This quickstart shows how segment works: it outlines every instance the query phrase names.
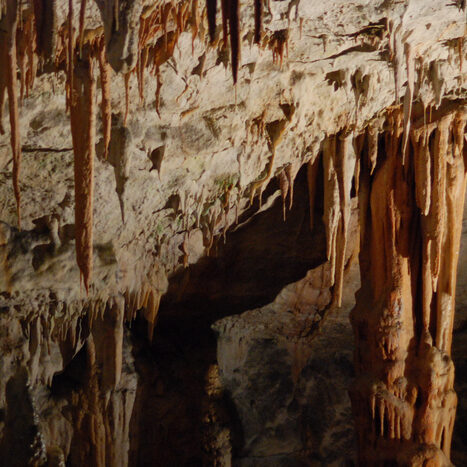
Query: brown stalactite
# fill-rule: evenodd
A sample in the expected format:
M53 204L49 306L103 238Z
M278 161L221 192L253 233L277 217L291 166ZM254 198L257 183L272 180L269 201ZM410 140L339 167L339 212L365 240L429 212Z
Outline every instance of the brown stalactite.
M8 0L6 3L6 14L3 19L6 23L6 27L7 33L2 33L0 37L2 41L0 54L2 54L2 65L6 65L3 69L6 76L0 84L0 92L2 96L0 100L3 104L4 87L6 83L8 97L11 135L10 136L13 159L13 185L17 209L18 226L21 228L21 197L19 185L20 168L21 160L21 145L19 123L18 92L17 73L17 60L16 39L18 19L18 5L17 0Z
M73 80L74 58L74 42L73 19L73 0L69 0L68 18L67 23L68 28L67 49L67 66L68 64L67 73L67 110L71 108L71 104L73 89Z
M229 0L230 7L228 19L229 19L230 44L231 48L231 60L232 74L234 86L237 83L240 58L240 35L239 12L239 0Z
M284 49L288 55L288 30L280 30L274 32L272 36L269 40L269 47L272 51L273 57L273 63L277 63L282 69L284 54Z
M254 0L255 16L254 42L258 44L261 40L262 26L263 4L263 0Z
M85 22L85 16L86 10L87 0L81 0L80 10L79 21L79 45L80 57L82 54L83 42L84 38Z
M74 72L72 95L70 110L71 126L74 154L75 190L75 220L76 254L78 264L86 290L88 293L92 273L93 251L93 170L95 146L95 83L93 75L93 66L92 59L88 58L84 61L77 61Z
M119 31L119 23L120 9L119 0L114 0L114 14L115 30L118 31Z
M206 0L206 6L208 22L209 34L211 44L215 41L216 31L216 27L217 5L217 0Z
M363 158L359 194L361 241L360 263L362 286L357 295L357 303L351 315L356 341L356 380L350 392L358 436L359 465L381 465L390 462L400 465L449 465L450 448L457 398L453 388L454 368L450 356L457 265L466 181L463 140L467 111L464 105L459 111L442 107L434 113L431 124L425 125L422 116L413 123L404 167L402 163L403 143L402 139L403 127L401 111L397 108L389 112L385 144L386 157L370 178L371 161ZM435 131L432 154L427 142ZM432 178L426 159L431 159L434 165Z
M28 97L31 89L32 89L37 72L37 65L38 61L36 51L37 53L37 36L35 24L35 17L31 10L23 19L22 23L18 25L17 36L17 52L18 64L20 72L21 85L20 92L20 99L23 100L24 96Z
M229 30L229 26L230 4L230 0L221 0L222 25L223 35L223 47L224 49L227 45L228 36Z

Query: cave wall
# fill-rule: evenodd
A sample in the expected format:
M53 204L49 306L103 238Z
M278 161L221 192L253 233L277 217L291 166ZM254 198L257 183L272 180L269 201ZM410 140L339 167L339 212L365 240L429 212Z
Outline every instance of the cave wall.
M434 125L447 107L461 115L465 106L465 2L411 0L407 2L333 0L329 2L286 1L232 2L229 12L217 10L217 29L213 30L212 1L29 1L4 0L0 2L0 297L2 354L0 388L2 446L9 445L21 430L10 415L15 409L25 412L33 436L31 451L12 450L11 463L65 457L73 464L113 465L153 462L137 456L136 429L138 364L132 364L131 337L124 338L126 325L136 320L149 341L153 338L160 304L180 321L191 312L209 324L222 317L217 311L223 300L229 301L223 316L268 304L285 285L328 260L330 303L338 307L346 293L344 269L352 250L351 210L359 191L362 169L378 175L389 150L377 150L392 129L387 117L398 111L399 155L403 158L418 146L413 137L424 124ZM248 226L278 203L275 223L290 222L290 237L278 249L252 248L260 259L255 274L267 277L260 269L281 268L280 277L256 284L250 270L235 262L239 250L249 253L248 239L235 241L236 229ZM300 168L309 185L301 198L307 205L309 219L293 215L294 183ZM223 261L234 263L241 280L225 294L226 283L208 275ZM314 243L311 247L302 236L304 223L314 224ZM455 145L462 154L465 137L462 130ZM221 246L231 231L232 247ZM285 262L267 260L274 253ZM300 247L308 250L299 261Z

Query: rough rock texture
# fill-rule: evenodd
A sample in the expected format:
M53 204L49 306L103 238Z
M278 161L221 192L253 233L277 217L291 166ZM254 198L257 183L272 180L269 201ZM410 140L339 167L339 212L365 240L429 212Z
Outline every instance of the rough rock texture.
M73 465L115 465L127 463L159 463L157 452L136 459L129 438L136 378L122 328L136 319L150 340L153 336L161 298L169 290L164 307L172 308L174 319L185 319L180 310L206 311L205 327L223 316L212 312L223 299L237 298L225 315L270 303L281 288L327 260L333 305L339 305L345 293L344 267L351 252L351 201L359 196L361 238L374 237L361 245L362 288L354 315L358 350L365 346L365 325L379 336L365 358L357 357L357 376L376 380L380 427L374 436L362 437L375 423L369 421L374 386L368 380L354 393L361 462L393 461L394 442L384 423L387 414L392 420L395 404L409 415L399 455L409 456L414 443L432 444L416 462L447 463L455 407L450 350L456 263L456 237L460 232L465 126L465 2L446 0L261 1L221 2L214 31L211 2L154 0L40 1L0 0L0 294L1 344L0 405L5 412L0 422L2 445L18 446L16 433L23 430L11 415L20 409L31 436L17 460L58 463L65 457ZM311 247L298 235L285 241L281 253L291 245L312 250L308 259L258 294L252 286L245 295L258 301L241 300L243 284L250 282L247 269L231 293L219 293L227 282L212 280L211 287L190 278L184 267L196 274L215 263L218 242L238 221L246 227L277 202L283 203L277 223L291 215L296 175L304 164L308 173L309 225L323 216L322 241ZM424 398L412 400L414 390L393 400L395 378L404 378L406 361L413 370L408 380ZM212 369L211 399L222 392ZM388 288L399 292L401 307L392 307L396 295L385 296ZM203 295L210 306L202 308L192 299ZM54 400L54 391L62 391L72 379L67 394ZM414 411L418 434L408 429ZM373 198L371 216L367 216L367 195ZM418 354L411 339L426 345ZM409 230L421 252L404 236ZM267 270L268 250L252 249L261 252ZM389 256L396 261L382 274ZM152 435L163 446L160 429ZM142 384L154 401L150 383ZM147 325L137 320L139 310ZM206 6L211 10L209 30ZM432 379L434 365L440 374ZM371 251L371 265L364 256Z
M355 458L353 431L350 403L347 392L353 373L351 345L352 337L350 327L344 318L353 304L353 293L358 285L358 269L354 267L351 276L347 274L346 279L352 282L342 309L330 308L331 294L328 286L330 268L328 264L309 272L304 279L285 288L271 305L221 320L213 325L218 337L217 355L222 384L231 401L237 422L233 431L234 464L245 466L269 466L342 465Z

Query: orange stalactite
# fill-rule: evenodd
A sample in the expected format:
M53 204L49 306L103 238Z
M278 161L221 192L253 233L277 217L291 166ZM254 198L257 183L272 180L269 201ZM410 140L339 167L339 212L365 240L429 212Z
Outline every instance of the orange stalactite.
M31 89L32 89L37 72L37 64L38 60L36 51L37 47L37 36L35 22L35 16L31 11L27 16L23 18L23 22L18 25L17 36L17 50L18 64L20 72L21 85L20 92L20 99L23 100L24 96L28 97Z
M371 158L363 158L359 189L359 203L361 240L360 263L362 287L357 296L357 303L351 315L356 341L356 379L350 392L358 435L359 463L363 465L394 463L401 465L414 465L414 455L425 465L449 465L450 446L457 399L453 386L454 368L450 355L453 323L456 276L466 182L463 138L467 117L465 105L455 109L444 103L426 125L419 106L418 117L411 125L405 165L402 161L404 120L400 107L388 111L384 141L380 145L386 157L374 167Z
M75 67L74 72L72 95L70 110L71 131L72 135L74 156L75 190L75 220L76 254L78 264L86 291L88 292L92 274L93 252L93 175L95 144L95 82L93 74L93 62L89 56L85 61L78 60Z
M101 108L104 142L104 158L107 159L111 135L111 98L110 77L111 73L110 66L106 59L105 41L101 38L99 42L98 55L100 74L102 98L101 103Z

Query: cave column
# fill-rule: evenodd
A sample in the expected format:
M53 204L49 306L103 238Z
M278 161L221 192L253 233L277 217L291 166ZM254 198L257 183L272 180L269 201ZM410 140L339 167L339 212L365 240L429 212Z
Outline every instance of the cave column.
M433 113L431 123L425 123L423 117L413 125L408 155L404 166L401 147L403 119L401 109L389 110L384 138L380 138L378 165L370 176L371 161L367 149L363 155L359 197L361 236L360 264L362 285L356 297L356 305L351 314L355 337L355 362L356 378L350 392L358 437L359 465L403 465L438 466L449 465L450 447L457 401L453 387L455 370L450 355L455 302L456 275L461 233L466 179L464 141L466 109L441 109Z

